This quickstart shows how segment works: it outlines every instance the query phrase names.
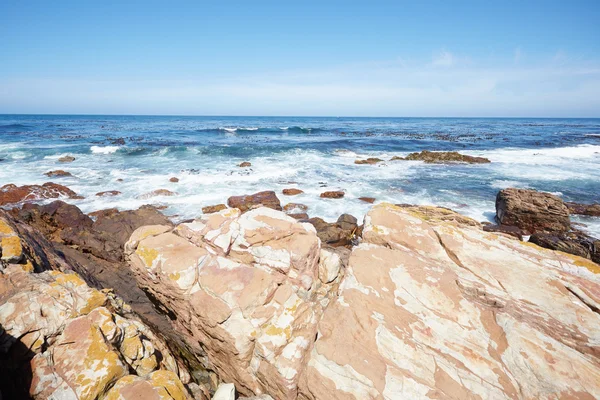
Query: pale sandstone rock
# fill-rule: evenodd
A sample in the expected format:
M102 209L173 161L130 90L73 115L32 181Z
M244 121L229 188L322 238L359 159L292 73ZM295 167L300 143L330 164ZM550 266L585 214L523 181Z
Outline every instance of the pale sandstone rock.
M319 264L319 278L322 283L329 283L336 279L339 274L342 264L342 260L339 254L332 249L321 249Z
M598 398L600 394L600 317L597 312L600 301L600 285L595 264L583 259L543 249L483 231L479 227L446 214L443 218L428 218L427 214L386 204L374 206L365 218L362 244L354 248L337 298L327 308L318 326L318 336L299 384L299 399L417 399L442 398L521 399Z
M227 384L221 384L218 388L214 395L213 394L212 400L235 400L235 388L234 384L230 383L225 383Z
M246 395L268 393L279 399L296 399L296 385L310 345L316 332L316 324L321 313L321 306L312 287L318 282L318 266L320 242L312 225L300 223L281 212L263 206L242 214L236 209L227 209L178 226L173 230L156 235L146 235L143 228L138 229L126 247L130 263L140 285L150 292L163 307L176 315L174 322L192 349L205 351L221 380L236 383L238 391Z

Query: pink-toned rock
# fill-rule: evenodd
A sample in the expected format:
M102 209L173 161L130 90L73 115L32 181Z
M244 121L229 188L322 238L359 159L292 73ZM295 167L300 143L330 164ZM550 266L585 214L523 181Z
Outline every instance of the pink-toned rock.
M145 377L141 377L133 375L129 375L122 378L111 388L104 399L105 400L181 400L188 398L187 392L174 372L160 370L152 373Z
M274 191L263 191L251 195L235 196L228 197L227 205L232 208L237 208L244 212L252 208L260 206L268 207L277 210L282 210L280 201Z
M235 207L207 215L193 222L181 224L174 229L158 234L155 227L149 236L144 228L138 229L125 247L138 284L150 293L163 308L177 316L173 321L192 350L202 352L205 348L209 359L220 379L226 382L235 382L238 392L249 395L267 393L278 399L296 399L296 384L311 342L314 338L316 326L322 307L316 296L319 272L320 242L312 225L300 223L281 212L265 207L261 207L242 213Z
M600 281L593 263L581 258L546 250L508 238L485 232L477 225L454 217L446 210L437 217L433 210L408 209L381 203L366 215L362 244L354 248L337 299L329 305L318 325L318 334L305 370L301 375L298 397L302 399L385 399L466 398L501 399L598 398L600 373L600 316L596 311L600 302Z
M359 197L359 201L360 199L363 203L364 202L371 204L375 202L376 198L372 197Z
M175 177L171 177L169 180L169 182L174 183L175 183L179 182L179 178Z
M27 185L19 187L13 184L9 184L5 185L0 188L0 206L11 204L15 204L23 202L64 197L72 199L82 199L83 197L77 195L75 192L64 186L50 182L48 182L41 185Z

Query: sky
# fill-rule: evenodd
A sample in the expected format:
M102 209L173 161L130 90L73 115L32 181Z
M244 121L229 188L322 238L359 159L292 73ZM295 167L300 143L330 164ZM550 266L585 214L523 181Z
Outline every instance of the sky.
M364 116L547 117L600 117L600 1L375 1L149 1L23 1L0 0L0 113L184 115Z

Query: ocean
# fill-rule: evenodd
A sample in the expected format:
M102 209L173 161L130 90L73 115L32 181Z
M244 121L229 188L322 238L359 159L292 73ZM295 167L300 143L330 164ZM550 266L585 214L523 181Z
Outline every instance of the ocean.
M0 115L0 184L38 184L51 181L67 186L86 198L82 200L67 200L87 212L113 207L132 209L148 203L168 206L163 212L179 220L198 217L203 206L225 203L228 197L265 190L275 190L283 203L293 202L308 205L308 214L333 222L341 213L349 213L361 219L371 206L358 197L374 197L380 202L443 205L480 221L492 221L495 213L495 196L500 189L509 187L530 188L553 193L568 201L587 203L600 202L600 119L470 118L333 118L311 117L228 117ZM386 160L420 150L455 150L464 154L487 157L492 163L479 165L433 165L415 161L388 161L375 165L355 165L354 160L375 157ZM600 237L600 218L574 217L594 237ZM321 199L318 194L327 190L345 190L344 199ZM167 189L178 194L144 199L139 196L157 189ZM67 170L73 177L47 178L43 173L58 169ZM304 194L287 197L280 190L290 187L302 189ZM96 192L118 190L121 194L114 197L97 197ZM57 159L68 154L77 158L73 163L59 163ZM243 161L252 162L250 169L237 167ZM170 177L180 178L178 183L169 182Z

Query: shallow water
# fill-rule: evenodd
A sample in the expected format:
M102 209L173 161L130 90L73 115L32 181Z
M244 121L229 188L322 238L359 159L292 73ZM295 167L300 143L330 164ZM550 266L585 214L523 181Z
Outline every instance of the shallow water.
M510 187L531 188L554 193L566 200L588 203L600 201L600 119L320 118L250 117L56 116L0 115L0 184L38 184L51 180L42 174L50 170L65 169L75 177L51 178L85 196L85 200L68 200L87 212L110 207L128 209L151 203L169 205L164 213L190 219L199 215L203 206L226 202L227 196L252 193L262 190L276 190L282 202L304 203L309 206L309 214L333 221L344 211L361 218L370 206L357 199L363 195L382 201L446 206L481 221L493 219L495 195L499 189ZM376 157L386 159L420 150L457 150L465 154L488 157L493 163L481 165L431 165L410 161L389 161L376 165L354 165L357 158ZM346 197L338 201L318 198L323 190L345 189ZM139 199L140 195L161 188L177 192L176 196ZM596 218L574 218L587 225L590 233L600 237L600 221ZM291 197L281 195L281 189L296 186L306 193ZM109 198L96 197L95 192L118 189L123 195ZM63 165L56 160L65 154L77 157L73 163ZM245 169L236 166L243 161L250 161L253 167ZM174 176L181 180L177 183L168 182Z

